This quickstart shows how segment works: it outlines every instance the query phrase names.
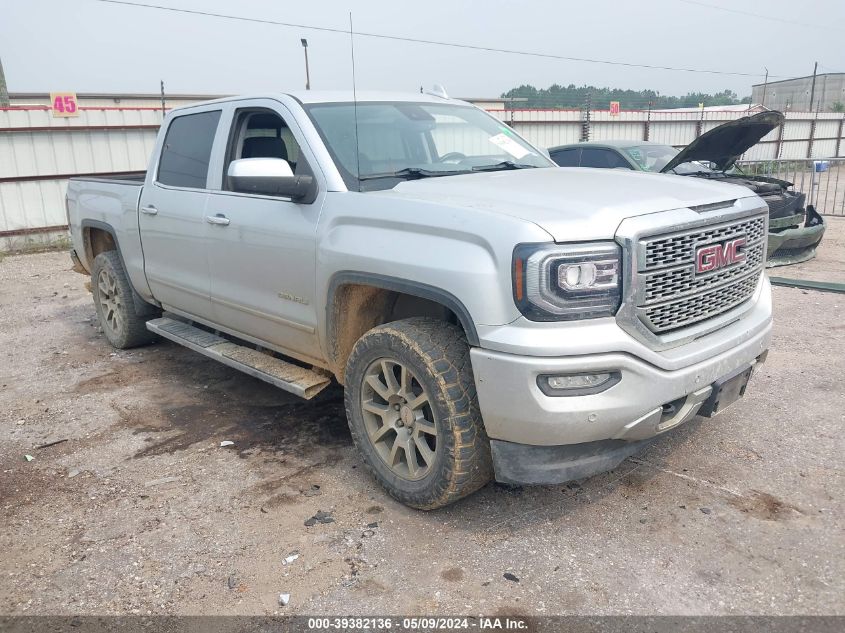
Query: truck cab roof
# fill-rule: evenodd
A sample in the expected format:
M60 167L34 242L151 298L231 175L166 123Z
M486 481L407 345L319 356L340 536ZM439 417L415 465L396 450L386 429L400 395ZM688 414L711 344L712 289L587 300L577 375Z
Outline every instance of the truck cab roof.
M281 97L293 98L301 104L306 105L325 103L348 103L396 102L446 104L472 106L468 102L456 99L440 97L425 93L385 91L361 91L354 93L350 90L319 91L311 90L301 90L297 91L236 95L174 108L173 111L181 111L216 103L222 103L260 99L273 99L277 100Z

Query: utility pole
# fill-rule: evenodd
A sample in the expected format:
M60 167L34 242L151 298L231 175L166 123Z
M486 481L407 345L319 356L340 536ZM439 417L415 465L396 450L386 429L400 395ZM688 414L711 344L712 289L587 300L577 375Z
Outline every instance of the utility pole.
M161 106L162 118L164 118L166 114L165 88L163 79L160 80L161 100Z
M301 37L301 43L303 47L304 51L305 62L306 82L306 90L310 90L310 74L309 70L308 49L308 44L307 39Z
M815 62L812 80L810 98L809 111L812 112L813 110L813 106L815 91L816 79L818 64L818 62Z
M764 85L761 106L765 106L767 87L768 74L769 74L768 68L764 67L765 68L765 72Z
M1 58L0 60L0 107L9 107L10 101L6 81Z

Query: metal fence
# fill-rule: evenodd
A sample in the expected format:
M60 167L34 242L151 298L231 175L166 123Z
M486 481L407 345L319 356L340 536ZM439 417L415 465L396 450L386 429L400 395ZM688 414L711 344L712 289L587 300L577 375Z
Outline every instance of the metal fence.
M737 166L745 173L776 178L792 182L795 189L807 194L807 204L812 204L821 215L845 216L845 158L832 158L820 160L786 160L740 161Z
M651 141L683 147L704 133L727 122L747 116L755 111L738 110L662 111L637 110L625 111L614 114L606 110L515 110L491 110L490 113L508 124L533 143L543 148L589 140L617 139ZM784 124L767 135L742 158L748 160L800 159L845 157L845 113L786 112Z
M144 170L162 117L160 108L150 106L130 107L102 105L82 106L76 119L54 118L46 105L14 106L0 109L0 252L66 235L63 199L68 176ZM617 138L654 141L682 147L713 127L749 114L743 110L660 111L634 110L613 114L606 110L489 110L494 115L542 148L585 140ZM839 158L845 157L845 115L837 113L789 113L783 126L769 134L743 157L761 173L781 174L812 196L819 212L845 216L845 167ZM814 162L806 159L829 159L829 171L813 172Z

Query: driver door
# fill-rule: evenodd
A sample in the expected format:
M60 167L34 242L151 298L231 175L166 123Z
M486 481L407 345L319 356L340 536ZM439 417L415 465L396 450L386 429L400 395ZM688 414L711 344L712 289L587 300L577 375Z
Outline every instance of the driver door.
M309 203L295 202L288 198L234 192L226 176L229 162L242 158L273 157L287 160L295 174L311 173L309 165L310 153L305 149L301 132L282 105L272 100L250 100L250 108L234 108L219 188L209 192L206 210L210 277L210 297L215 321L230 329L304 360L319 358L320 352L316 330L317 321L315 293L316 277L316 227L326 188L322 186L314 201Z

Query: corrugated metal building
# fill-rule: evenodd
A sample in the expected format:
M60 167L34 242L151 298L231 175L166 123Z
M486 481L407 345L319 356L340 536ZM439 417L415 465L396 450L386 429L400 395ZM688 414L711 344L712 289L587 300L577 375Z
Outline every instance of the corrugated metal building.
M803 77L757 84L752 86L752 102L761 103L769 108L784 111L810 111L831 112L837 102L845 105L845 73L826 73L816 75L815 82L815 89L813 89L813 76Z

